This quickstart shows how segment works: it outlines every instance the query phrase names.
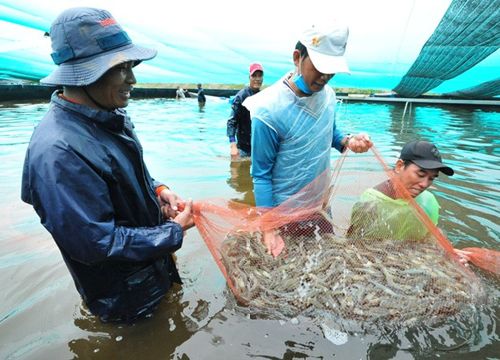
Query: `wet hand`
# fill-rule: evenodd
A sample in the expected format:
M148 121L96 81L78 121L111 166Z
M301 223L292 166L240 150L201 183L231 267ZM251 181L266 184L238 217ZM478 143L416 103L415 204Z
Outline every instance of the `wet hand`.
M177 214L173 219L173 221L178 223L179 224L180 224L184 231L194 226L194 221L192 211L193 202L191 198L187 202L183 203L183 207L182 205L183 210L182 211L177 213Z
M169 189L165 188L161 192L158 196L158 201L165 219L172 219L177 215L178 211L178 203L183 201L182 199Z
M362 153L368 151L373 145L372 141L368 135L364 133L360 133L350 138L346 144L346 148L347 147L352 151L356 153Z
M466 266L468 266L468 262L470 261L470 255L473 253L466 251L457 249L453 249L455 254L458 256L458 261L462 264Z
M265 231L263 235L263 240L265 247L266 245L267 253L271 255L275 258L280 255L283 250L285 246L284 241L280 235L275 231Z
M232 161L239 159L239 151L237 147L236 143L231 143L230 146L230 152L231 160L234 160Z

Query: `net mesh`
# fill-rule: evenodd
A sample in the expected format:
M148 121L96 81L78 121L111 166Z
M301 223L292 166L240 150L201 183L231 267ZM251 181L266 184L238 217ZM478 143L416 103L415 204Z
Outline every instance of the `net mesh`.
M458 97L471 99L482 98L494 97L500 95L500 78L485 82L475 86L443 94L445 96Z
M417 97L435 88L445 81L453 78L465 72L498 50L500 43L500 27L498 20L500 13L500 0L481 1L471 0L454 0L431 36L423 47L418 57L398 85L393 90L403 97ZM477 87L474 91L477 97L486 97L491 92L490 88Z
M194 210L195 223L237 300L250 312L269 315L275 318L290 318L302 315L310 317L327 316L342 324L357 324L365 329L380 324L408 325L420 322L438 321L458 313L469 305L484 301L485 293L480 281L470 270L459 263L450 243L426 213L392 175L393 174L375 150L365 154L352 154L342 156L334 169L324 173L287 201L274 209L261 213L256 207L220 199L213 199L195 203ZM383 203L361 200L365 191L386 180L391 181L404 206L387 210ZM283 252L276 258L269 254L263 244L264 232L273 232L283 239L285 246ZM493 257L492 264L498 264L498 258ZM363 170L359 170L359 164L363 164Z

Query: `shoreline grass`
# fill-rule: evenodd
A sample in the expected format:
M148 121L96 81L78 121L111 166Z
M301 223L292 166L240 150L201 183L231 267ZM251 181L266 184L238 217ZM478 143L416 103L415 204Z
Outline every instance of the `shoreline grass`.
M196 83L138 83L134 87L148 89L148 88L171 89L175 89L179 86L186 90L190 90L198 88ZM389 93L392 91L385 89L371 89L351 88L347 88L335 87L335 91L338 93L361 94L368 95L376 93ZM208 83L203 85L203 89L226 90L239 90L245 87L248 84L222 84ZM268 86L263 86L262 89L266 88Z

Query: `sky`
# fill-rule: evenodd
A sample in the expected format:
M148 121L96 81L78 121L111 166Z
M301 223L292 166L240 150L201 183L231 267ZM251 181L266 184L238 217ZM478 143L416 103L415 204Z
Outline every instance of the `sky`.
M303 28L337 18L349 25L350 32L346 53L352 74L339 74L334 78L335 86L392 89L409 68L449 7L451 0L342 0L275 1L255 0L247 3L224 0L208 0L170 1L144 0L137 2L106 0L95 1L53 0L47 2L19 0L0 1L0 72L29 77L36 79L46 75L55 67L50 60L50 40L43 37L43 32L48 30L53 19L64 9L75 6L87 6L108 9L136 43L157 49L158 57L135 68L138 82L213 83L241 84L248 82L248 65L255 61L261 62L265 70L265 84L271 84L293 68L292 57L293 48ZM480 79L489 80L491 66L498 66L498 52L471 74L467 83ZM459 88L465 84L459 81Z

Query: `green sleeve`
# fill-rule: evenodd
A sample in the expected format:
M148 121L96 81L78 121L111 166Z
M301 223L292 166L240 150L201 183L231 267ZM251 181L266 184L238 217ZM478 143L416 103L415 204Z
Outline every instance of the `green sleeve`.
M434 195L430 192L426 190L419 195L415 199L417 203L426 213L434 224L434 225L438 225L439 215L439 211L440 207L438 202Z

